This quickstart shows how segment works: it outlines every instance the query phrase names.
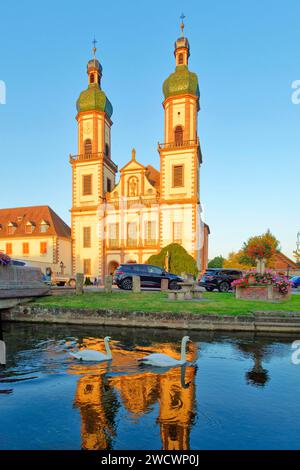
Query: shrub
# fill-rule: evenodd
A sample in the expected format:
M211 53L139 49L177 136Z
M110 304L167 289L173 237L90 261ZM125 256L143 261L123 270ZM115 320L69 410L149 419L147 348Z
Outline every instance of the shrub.
M197 276L198 274L198 270L197 265L195 260L180 244L172 243L162 249L158 254L150 256L147 263L157 266L163 269L167 268L166 267L166 258L168 255L169 263L169 272L179 275L183 272Z

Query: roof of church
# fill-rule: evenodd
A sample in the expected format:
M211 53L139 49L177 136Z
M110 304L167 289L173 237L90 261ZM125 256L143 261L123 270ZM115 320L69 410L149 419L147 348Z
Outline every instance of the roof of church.
M14 238L26 236L57 236L67 238L71 237L71 228L48 206L33 206L29 207L22 207L16 208L0 209L0 238ZM41 222L46 223L49 227L46 232L41 233L39 227ZM35 227L31 234L26 233L25 228L29 224ZM10 224L15 227L14 234L8 234L7 226Z
M89 85L89 87L81 93L78 99L76 104L78 112L86 111L90 111L97 110L95 111L105 112L110 118L113 113L113 108L111 103L107 97L103 90L101 90L98 84L94 82L94 84Z
M183 94L190 94L194 95L198 97L200 96L198 80L197 74L194 73L188 70L188 67L185 65L178 65L175 70L165 81L163 85L163 91L165 99L171 96Z
M157 189L159 189L160 185L160 172L157 170L151 165L148 165L144 168L146 168L146 176L149 182Z

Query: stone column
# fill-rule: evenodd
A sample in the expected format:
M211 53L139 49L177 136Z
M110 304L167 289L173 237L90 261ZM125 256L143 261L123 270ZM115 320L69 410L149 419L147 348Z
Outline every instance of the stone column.
M111 275L107 275L105 276L104 285L104 289L105 293L111 293L112 291L112 283L113 277Z
M83 294L84 276L84 274L82 273L76 273L76 295L80 295Z
M133 284L133 292L137 293L140 292L141 292L140 277L138 276L133 276L132 280Z

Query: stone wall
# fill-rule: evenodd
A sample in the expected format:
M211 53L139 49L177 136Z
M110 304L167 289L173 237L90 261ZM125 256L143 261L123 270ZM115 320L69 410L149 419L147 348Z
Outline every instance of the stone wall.
M103 325L133 327L166 328L174 329L220 331L241 331L285 333L300 333L300 312L260 312L249 315L240 315L236 316L230 315L199 314L185 313L170 313L166 312L156 313L139 311L128 313L106 309L100 309L96 310L88 309L78 309L46 307L30 305L22 305L6 311L2 313L2 320L7 321L42 323L80 324L87 325Z

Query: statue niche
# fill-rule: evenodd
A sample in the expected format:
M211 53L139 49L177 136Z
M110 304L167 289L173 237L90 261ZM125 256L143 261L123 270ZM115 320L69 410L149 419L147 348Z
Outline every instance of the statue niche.
M128 196L133 197L138 196L138 179L135 177L131 177L128 182Z

